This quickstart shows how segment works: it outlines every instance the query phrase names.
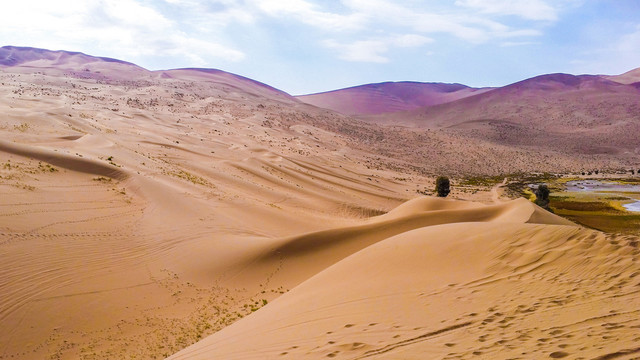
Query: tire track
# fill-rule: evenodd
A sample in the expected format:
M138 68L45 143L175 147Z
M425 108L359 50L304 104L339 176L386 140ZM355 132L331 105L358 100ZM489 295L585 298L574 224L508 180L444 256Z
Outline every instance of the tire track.
M352 359L357 360L383 354L389 352L398 348L407 346L424 341L428 340L428 339L438 335L466 327L472 324L474 322L469 321L464 323L454 325L441 329L427 333L421 335L413 338L408 339L395 343L390 344L381 348L371 350L367 351L362 355Z

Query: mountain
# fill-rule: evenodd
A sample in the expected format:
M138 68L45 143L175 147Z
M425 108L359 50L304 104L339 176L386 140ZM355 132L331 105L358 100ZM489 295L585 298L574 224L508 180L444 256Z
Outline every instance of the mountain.
M20 66L43 67L56 67L63 68L72 65L83 65L93 63L112 63L125 65L142 69L142 68L134 64L125 61L104 57L98 57L92 56L79 52L73 52L60 50L56 51L27 47L5 46L0 47L0 66L7 67Z
M80 52L58 51L26 47L4 46L0 48L0 68L10 67L16 72L21 70L26 73L32 72L36 69L52 74L60 74L68 73L80 77L99 79L114 79L123 80L151 76L149 71L132 63L111 58L90 56ZM106 77L105 73L110 73Z
M292 96L280 90L254 80L238 75L214 69L203 69L193 68L151 71L132 63L110 58L93 56L78 52L58 51L26 47L6 46L0 48L0 68L11 68L13 72L32 73L36 69L46 74L65 75L108 82L119 81L150 81L155 78L172 79L212 84L220 89L234 90L250 95L263 96L290 102L298 102Z
M296 98L306 103L319 107L333 110L348 115L365 115L386 113L409 110L421 107L445 103L486 92L489 88L478 89L459 84L430 83L414 82L386 82L364 85L332 91L314 94L297 96Z
M427 106L404 113L422 118L415 124L421 126L450 126L465 122L485 119L506 120L518 123L534 124L572 129L599 126L615 114L604 114L604 109L608 109L617 105L625 107L636 102L640 94L635 86L621 84L599 76L589 75L549 74L535 77L493 90L477 96L435 106ZM585 116L572 117L568 115L577 112ZM630 106L628 110L634 115L634 107Z
M298 102L294 97L282 91L263 83L238 75L215 69L193 68L184 68L182 69L177 69L158 71L154 72L166 79L177 79L197 82L214 83L219 85L226 86L227 92L238 91L258 97L265 97L282 100L289 102Z
M618 83L601 76L587 75L549 74L535 77L477 95L444 104L435 105L395 114L391 117L373 116L364 119L371 122L435 129L448 129L472 137L510 146L543 146L562 153L611 154L637 153L640 134L640 92L637 86Z

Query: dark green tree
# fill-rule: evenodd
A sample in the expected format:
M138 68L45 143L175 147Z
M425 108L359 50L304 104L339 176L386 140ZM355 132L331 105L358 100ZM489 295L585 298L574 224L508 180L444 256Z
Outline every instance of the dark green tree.
M535 191L536 198L535 203L539 206L543 208L548 209L549 207L549 197L550 191L547 186L548 185L542 184L540 185L539 185Z
M450 181L448 177L443 176L439 176L436 181L436 187L435 191L436 191L438 197L447 197L450 192Z

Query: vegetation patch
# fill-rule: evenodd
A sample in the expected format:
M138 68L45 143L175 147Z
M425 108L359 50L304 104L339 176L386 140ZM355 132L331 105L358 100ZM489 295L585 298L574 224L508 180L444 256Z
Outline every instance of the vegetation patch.
M206 179L202 177L195 175L183 170L178 170L180 171L172 171L167 174L183 179L184 179L194 184L206 186L212 186L212 184Z
M341 210L345 215L358 218L368 218L383 215L387 213L386 211L379 209L372 208L349 204L341 204Z
M493 186L497 184L501 183L506 176L500 176L490 176L486 177L478 176L473 176L465 177L461 179L459 185L466 186Z
M101 177L97 177L92 179L93 181L104 182L110 182L113 180L110 178L105 177L99 176Z
M29 128L30 130L30 125L27 123L22 123L19 125L14 125L14 129L19 131L22 132L26 132Z
M38 169L42 172L55 172L59 171L58 169L54 167L49 164L42 164L40 161L38 164Z
M640 213L628 212L622 205L623 202L629 201L630 198L587 192L585 193L576 193L575 196L566 196L570 193L563 193L562 197L556 194L550 197L550 206L556 214L566 218L574 222L590 228L610 233L636 234L640 233Z
M609 233L633 234L637 235L640 231L640 215L624 215L593 213L584 212L579 214L558 214L572 221L587 227Z
M551 207L556 211L569 211L592 212L599 212L618 213L622 213L617 208L613 207L610 203L606 202L594 201L579 201L571 200L567 198L563 198L563 200L559 200L558 198L552 198L551 203Z
M533 193L529 187L530 184L535 184L546 183L551 193L564 190L564 185L559 182L560 177L554 174L546 173L532 174L516 173L503 176L508 178L508 182L505 187L507 195L511 197L524 197L530 199L532 198Z

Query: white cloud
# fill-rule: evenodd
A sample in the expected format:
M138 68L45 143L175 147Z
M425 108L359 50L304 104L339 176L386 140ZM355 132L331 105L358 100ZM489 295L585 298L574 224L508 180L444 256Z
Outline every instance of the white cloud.
M413 34L405 34L392 39L392 43L396 46L401 47L418 47L433 41L433 40L424 36Z
M104 20L120 27L131 28L139 28L154 31L160 31L169 29L173 26L173 22L152 8L141 5L134 0L101 0L92 3L90 12L105 16Z
M419 8L412 8L385 0L341 0L343 7L341 13L325 10L316 3L309 0L248 0L265 15L287 21L294 21L309 25L328 33L344 32L352 34L357 33L386 32L388 28L398 28L405 29L407 33L412 32L417 32L425 34L444 33L472 42L482 42L488 40L495 34L510 31L509 27L483 17L469 16L464 13L457 13L449 12L445 13L429 12Z
M433 34L438 33L447 34L472 43L482 43L496 38L530 36L539 36L541 31L525 28L513 28L497 21L492 19L490 15L482 15L467 7L452 7L438 10L423 6L410 6L386 0L342 0L343 4L354 14L358 14L363 26L369 30L388 27L406 29L407 32L416 32L424 34Z
M390 61L385 55L392 48L403 48L420 47L427 43L432 42L432 39L420 35L412 34L407 34L403 35L399 35L382 38L356 41L344 44L334 40L325 40L322 45L337 51L340 59L353 62L386 63Z
M570 62L573 66L572 71L578 73L603 73L612 75L616 75L640 67L640 23L633 29L612 42L607 46L603 46L597 49L586 51L581 54Z
M540 44L537 42L526 41L516 42L508 42L508 41L500 44L501 47L508 47L525 46L529 45Z
M619 52L626 53L631 53L640 55L640 25L636 25L636 30L621 37L619 41L617 42L616 47ZM639 63L638 64L640 67L640 56L636 56L633 60Z
M249 31L260 32L258 36L271 36L261 28L270 22L260 21L268 18L285 23L294 31L301 27L311 28L314 35L305 46L318 45L333 50L340 58L350 61L389 62L387 54L393 48L422 46L430 42L458 39L472 44L495 43L498 47L530 42L529 38L541 35L541 31L534 26L540 21L545 24L558 18L557 4L580 0L559 0L551 5L545 0L457 0L455 4L438 2L375 0L342 0L330 2L311 0L104 0L69 1L63 6L51 0L19 0L3 4L3 22L0 26L0 37L13 44L77 50L101 50L96 54L138 61L143 58L180 57L187 59L196 66L205 66L213 60L240 61L247 58L244 51L238 47L236 40L252 35ZM505 24L505 14L527 19L526 26L513 21ZM277 46L279 39L267 39Z
M358 41L348 44L343 44L333 40L327 40L323 42L326 47L338 50L339 58L347 61L356 62L385 63L389 62L389 59L382 55L388 51L388 45L386 42L378 40L368 40Z
M208 34L188 33L180 29L180 24L161 12L161 8L154 8L149 3L136 0L103 0L69 1L63 6L52 1L34 0L23 0L3 5L3 22L0 26L0 38L5 39L6 44L35 46L52 49L91 51L93 55L109 56L134 61L143 57L179 56L197 61L197 66L204 66L212 59L221 59L229 61L240 61L246 56L242 52L218 42ZM187 5L188 0L165 0L174 5Z
M558 19L557 9L550 5L546 2L541 0L458 0L454 3L459 6L476 9L485 14L506 15L512 15L521 17L525 19L534 20L545 20L554 21Z
M267 15L279 17L289 17L304 23L321 28L328 31L360 29L364 20L363 15L358 13L343 15L319 10L319 7L313 3L305 0L253 0L252 3Z

